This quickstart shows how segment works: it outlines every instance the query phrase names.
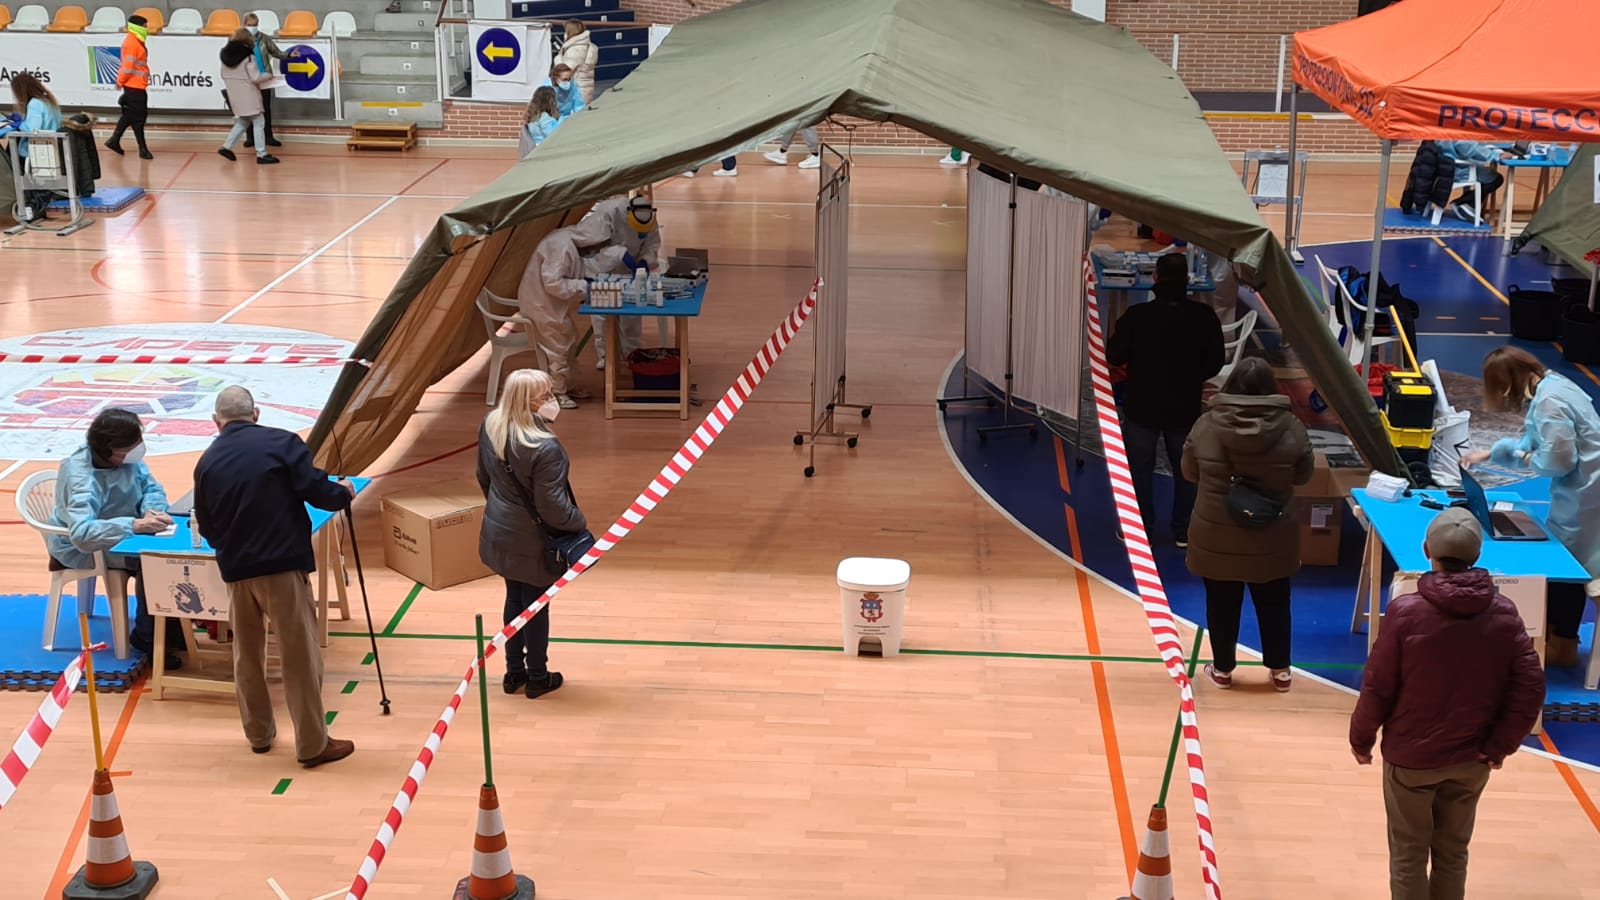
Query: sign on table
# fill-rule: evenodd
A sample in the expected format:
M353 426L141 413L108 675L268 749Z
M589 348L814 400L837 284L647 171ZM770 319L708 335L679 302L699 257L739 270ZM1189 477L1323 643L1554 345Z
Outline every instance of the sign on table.
M228 620L230 608L227 591L214 558L206 556L174 555L146 553L141 555L142 586L148 608L153 615L208 620Z

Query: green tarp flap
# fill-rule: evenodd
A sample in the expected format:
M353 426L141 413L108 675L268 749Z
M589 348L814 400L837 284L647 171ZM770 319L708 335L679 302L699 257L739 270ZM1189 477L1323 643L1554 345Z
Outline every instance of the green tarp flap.
M1600 247L1600 205L1595 202L1596 157L1600 145L1584 144L1569 165L1567 170L1521 235L1518 246L1529 241L1536 241L1556 254L1568 264L1586 274L1592 274L1593 266L1583 259L1584 255Z
M357 346L357 355L373 360L411 303L461 242L665 179L835 114L903 125L1005 168L1179 236L1246 266L1300 359L1363 453L1379 468L1395 471L1395 458L1369 397L1339 348L1288 256L1250 201L1194 101L1175 74L1121 30L1035 0L748 0L681 24L638 70L563 125L533 156L441 218ZM318 443L344 409L365 370L348 368L311 437ZM371 460L375 450L350 457Z

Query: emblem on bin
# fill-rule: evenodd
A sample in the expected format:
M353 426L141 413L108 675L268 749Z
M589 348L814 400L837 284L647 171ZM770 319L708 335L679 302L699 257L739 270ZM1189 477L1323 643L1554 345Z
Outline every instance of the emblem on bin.
M875 622L883 617L883 601L878 593L868 592L862 595L860 603L860 614L863 619L869 622Z

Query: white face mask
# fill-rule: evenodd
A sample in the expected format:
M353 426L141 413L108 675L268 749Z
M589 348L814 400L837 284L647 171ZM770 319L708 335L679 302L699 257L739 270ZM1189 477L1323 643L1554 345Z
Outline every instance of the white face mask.
M562 409L556 399L552 397L545 402L537 411L538 415L547 422L554 422L557 418Z
M246 30L253 36L258 34L258 26L246 26Z
M126 465L131 465L139 463L145 459L146 452L146 448L145 444L141 442L125 453L122 463Z
M569 79L558 82L559 87L565 89L570 88L572 81Z

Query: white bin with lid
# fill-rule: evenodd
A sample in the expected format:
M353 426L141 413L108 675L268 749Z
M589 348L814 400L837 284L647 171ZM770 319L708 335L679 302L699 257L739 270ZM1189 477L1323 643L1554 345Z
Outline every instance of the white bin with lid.
M903 560L882 558L848 558L841 561L835 576L841 591L843 647L845 653L858 657L864 643L870 648L877 646L885 657L897 655L901 646L907 589L911 574L910 565Z

